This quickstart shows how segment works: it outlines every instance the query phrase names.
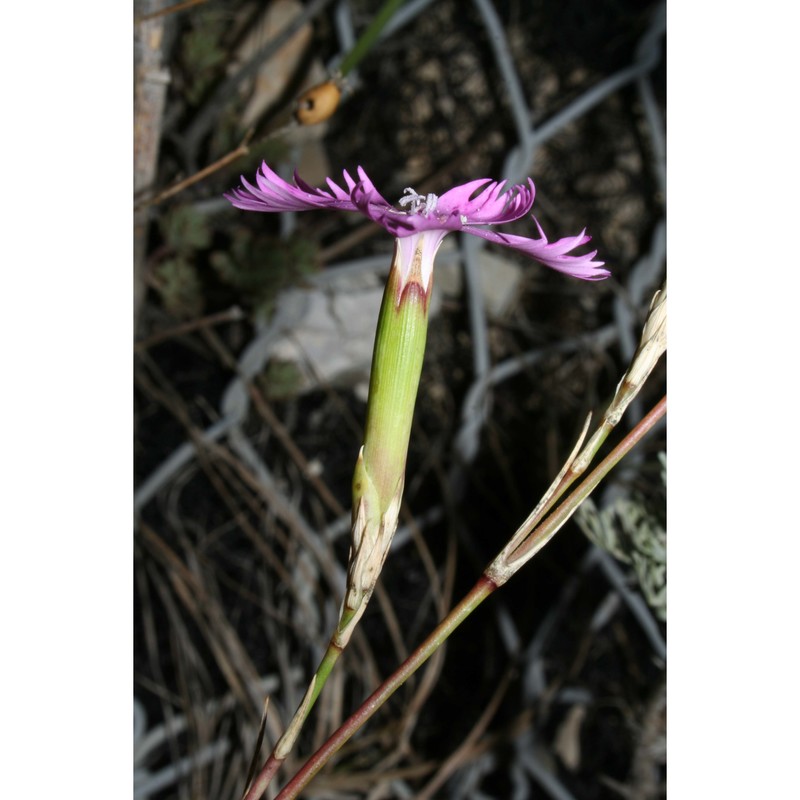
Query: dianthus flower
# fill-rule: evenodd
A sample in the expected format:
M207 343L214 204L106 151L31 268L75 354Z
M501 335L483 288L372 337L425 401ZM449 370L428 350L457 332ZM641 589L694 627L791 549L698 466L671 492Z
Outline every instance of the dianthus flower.
M525 184L518 184L505 191L506 184L488 179L478 179L453 188L439 196L434 194L420 195L409 187L395 208L380 195L363 169L357 168L358 182L345 170L343 174L346 190L328 178L328 191L308 185L295 173L293 185L283 180L264 162L253 186L242 176L242 186L224 195L234 206L246 210L269 212L332 209L358 212L382 226L396 238L400 269L410 270L417 252L422 256L419 266L423 290L428 290L433 267L433 259L444 237L454 231L471 234L517 251L553 269L581 279L596 280L608 277L609 271L603 268L603 262L593 260L596 252L575 256L568 254L591 240L584 230L580 234L549 242L538 222L533 218L541 238L535 239L498 232L482 226L510 223L523 217L531 211L536 190L531 179Z
M264 162L253 185L242 176L242 185L224 196L235 206L245 210L272 212L329 209L358 212L380 225L395 237L395 250L377 328L371 373L365 433L353 480L353 515L352 544L347 587L339 628L333 638L338 648L346 644L370 597L395 530L404 485L406 461L412 419L425 348L434 257L446 234L457 230L515 250L551 268L580 279L597 280L610 275L593 253L569 255L590 240L585 231L550 243L535 218L539 239L500 233L486 226L515 222L530 212L536 191L532 180L507 188L505 183L481 178L453 188L439 196L432 194L420 195L409 187L395 208L380 195L361 166L357 170L357 182L344 170L344 188L328 177L326 189L311 187L295 174L293 184L286 182Z
M593 261L596 251L583 255L569 255L572 251L591 240L584 232L549 243L537 220L538 239L500 233L487 227L519 220L531 210L536 192L532 181L507 188L505 183L482 178L453 188L442 195L420 195L409 187L395 208L379 194L361 166L357 170L358 182L344 170L344 188L327 178L327 189L313 188L295 175L293 185L283 180L264 162L253 186L243 177L241 186L224 195L234 206L246 210L272 212L329 209L359 212L395 236L395 249L378 321L372 365L364 440L356 462L352 486L353 501L351 543L346 590L337 627L300 708L273 751L272 763L281 763L291 750L299 730L364 611L374 589L396 529L403 491L409 438L425 348L434 257L446 234L455 231L471 234L519 252L555 270L586 280L597 280L609 276L601 261ZM269 779L266 766L254 791L261 792Z
M329 209L358 212L380 225L395 237L395 250L378 322L372 364L364 442L358 456L353 482L352 542L347 585L340 621L331 643L338 653L345 646L372 593L395 531L403 492L408 444L425 346L434 257L446 234L457 230L515 250L551 268L580 279L599 280L610 274L595 257L596 251L582 255L569 254L590 240L585 231L550 243L535 218L540 238L535 239L496 232L487 226L514 222L530 212L536 191L532 180L507 188L505 183L482 178L453 188L439 196L432 194L420 195L409 187L395 208L380 195L363 169L358 166L356 181L344 170L344 188L328 178L327 189L314 188L295 175L293 184L286 182L263 162L254 186L243 177L241 186L224 195L235 206L245 210L272 212ZM294 734L287 733L278 750L289 748ZM312 704L321 685L309 696Z

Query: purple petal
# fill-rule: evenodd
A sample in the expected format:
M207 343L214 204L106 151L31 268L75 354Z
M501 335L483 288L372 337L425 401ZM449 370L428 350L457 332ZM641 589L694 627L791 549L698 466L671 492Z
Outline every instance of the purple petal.
M357 167L357 181L347 171L343 171L344 187L327 177L327 190L310 186L295 173L293 184L286 182L264 162L256 176L256 187L242 177L242 186L224 195L234 206L247 210L264 211L295 211L324 208L358 212L380 225L397 238L401 239L430 231L443 235L451 231L462 231L518 251L551 268L582 279L599 280L609 276L610 271L602 269L604 262L592 260L597 251L582 255L568 255L571 251L591 240L583 230L579 235L549 242L538 222L534 219L541 238L535 239L501 233L478 226L507 223L521 218L530 212L535 198L535 186L530 178L526 184L516 184L506 191L506 183L493 181L487 178L475 180L453 188L443 194L433 203L423 197L414 198L413 211L392 207L378 191L361 166Z
M532 180L528 179L528 186L516 185L505 191L505 182L494 182L488 179L480 179L455 188L440 196L436 214L465 216L468 224L500 224L513 221L526 215L533 205L535 190ZM484 187L473 197L475 190Z
M585 230L577 236L563 238L551 243L547 239L540 225L534 218L541 236L540 240L507 234L480 228L464 228L464 232L475 235L497 244L511 248L528 256L551 268L577 278L588 280L602 280L610 275L609 270L602 268L605 262L593 260L596 250L584 255L572 256L566 253L590 241L591 237L585 234Z
M370 196L371 202L388 208L392 207L390 203L383 198L377 190L371 180L361 166L358 166L357 171L360 180L358 184L354 184L351 188L351 197L352 191L360 186L364 192Z
M467 214L471 208L471 204L475 205L478 197L485 193L484 187L494 187L498 184L487 178L480 179L452 188L440 196L437 205L437 213L449 215ZM482 190L477 195L476 200L469 200L478 189Z
M294 185L285 181L264 162L256 176L257 186L253 186L242 176L242 186L224 195L234 206L245 209L268 212L287 211L297 211L321 208L329 208L354 211L358 210L350 197L351 191L343 190L329 179L330 192L309 186L296 175ZM344 176L349 190L356 184L345 171Z

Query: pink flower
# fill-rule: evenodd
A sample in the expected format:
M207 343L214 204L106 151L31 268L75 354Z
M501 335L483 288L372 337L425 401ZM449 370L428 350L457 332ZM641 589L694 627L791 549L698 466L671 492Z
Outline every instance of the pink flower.
M611 273L603 267L604 262L593 260L596 250L584 255L568 255L572 251L591 240L584 230L578 235L549 242L537 220L533 218L541 238L536 239L501 233L482 226L507 223L520 219L530 211L534 203L535 188L532 179L504 191L506 184L488 179L479 179L453 188L441 195L419 195L409 188L399 202L399 208L394 207L380 195L362 168L357 168L358 182L346 171L342 172L346 190L327 178L328 191L310 186L294 175L294 186L281 178L264 162L253 186L242 176L242 186L224 194L232 204L240 209L267 212L294 211L324 208L358 212L381 225L396 238L399 251L409 253L404 263L409 264L411 255L419 249L423 256L421 267L423 286L427 290L435 253L446 235L453 230L471 234L522 253L555 270L586 280L601 280Z

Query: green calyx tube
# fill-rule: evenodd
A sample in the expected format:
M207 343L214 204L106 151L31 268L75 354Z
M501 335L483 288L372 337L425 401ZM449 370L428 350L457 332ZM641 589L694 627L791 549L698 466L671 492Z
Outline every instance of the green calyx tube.
M431 270L423 270L425 242L421 235L401 244L398 240L379 315L371 372L365 438L357 460L353 481L352 541L346 592L340 625L334 640L340 646L345 646L373 591L397 526L404 484L407 453L415 403L424 356L432 279Z

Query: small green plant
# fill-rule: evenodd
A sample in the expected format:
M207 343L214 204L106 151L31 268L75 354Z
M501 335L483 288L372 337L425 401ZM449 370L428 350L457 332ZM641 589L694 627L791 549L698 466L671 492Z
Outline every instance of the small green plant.
M591 499L586 500L576 514L576 520L582 530L590 540L622 562L631 565L643 595L660 620L666 620L666 531L661 521L650 511L642 498L629 499L619 498L606 507L599 510ZM659 459L662 465L662 481L666 486L666 455L660 452Z
M303 385L303 375L297 366L289 361L271 360L257 380L257 384L267 398L273 400L282 400L295 395Z
M210 254L210 264L222 283L236 290L241 296L242 304L253 308L254 315L258 318L269 318L274 308L274 304L280 291L298 283L304 277L316 272L316 249L313 243L300 237L281 239L254 235L247 227L239 226L235 230L229 251L215 250Z
M190 319L198 316L203 313L204 305L202 287L198 274L192 263L183 257L179 256L160 262L155 271L156 288L166 309L175 316L182 319Z
M190 104L195 105L199 103L211 85L217 78L218 67L229 57L220 42L220 31L225 29L219 25L216 13L204 13L196 16L196 26L184 35L181 45L181 54L187 78L187 84L184 95Z
M178 253L187 254L209 247L211 241L211 233L206 216L201 214L188 205L180 205L174 207L161 218L161 229L167 245Z
M196 265L198 251L208 247L211 241L211 235L206 218L188 206L182 205L173 208L160 219L160 228L166 246L172 255L159 263L153 271L154 284L166 309L175 316L185 320L201 315L205 307L205 295L201 276Z

